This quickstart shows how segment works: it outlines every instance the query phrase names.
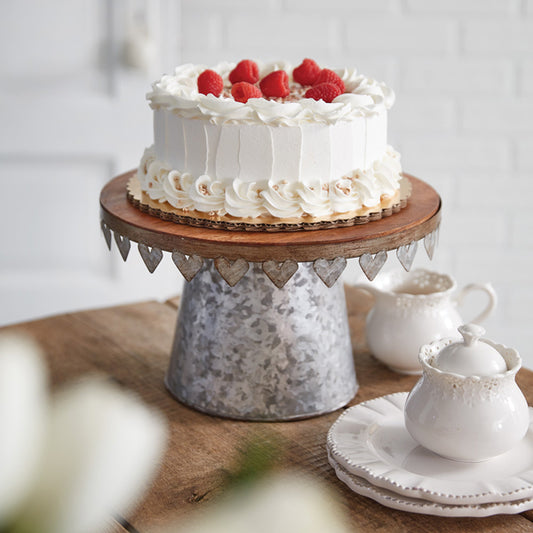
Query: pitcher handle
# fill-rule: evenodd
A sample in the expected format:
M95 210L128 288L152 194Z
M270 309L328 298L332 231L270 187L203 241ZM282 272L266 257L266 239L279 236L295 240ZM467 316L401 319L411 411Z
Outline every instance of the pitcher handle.
M479 290L486 293L488 297L488 301L484 310L477 316L468 322L479 324L487 319L491 315L495 308L498 300L497 295L491 283L475 284L477 283L470 283L463 287L457 296L456 299L457 304L460 305L468 293L475 290Z

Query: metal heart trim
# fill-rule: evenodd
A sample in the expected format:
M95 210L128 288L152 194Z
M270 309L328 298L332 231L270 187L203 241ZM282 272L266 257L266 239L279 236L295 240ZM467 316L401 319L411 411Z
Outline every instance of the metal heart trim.
M370 282L374 279L381 269L385 263L388 256L386 251L381 251L373 255L371 254L363 254L359 259L359 261L361 268L369 280Z
M122 236L116 232L114 232L114 239L116 243L122 257L124 261L126 261L131 247L130 241L128 237Z
M108 249L111 250L111 231L109 227L110 226L107 226L103 220L102 221L101 219L100 224Z
M439 230L438 226L434 231L428 234L424 238L424 246L427 254L430 260L432 260L438 242Z
M313 264L314 269L319 278L321 279L328 288L332 287L345 269L348 261L343 257L338 257L332 260L329 260L322 258L315 260Z
M232 287L236 285L242 278L245 275L249 268L248 262L241 258L231 261L223 257L219 257L214 260L215 267L225 281Z
M141 256L150 273L153 273L161 261L163 256L163 254L161 250L152 246L151 250L146 244L138 243L138 249Z
M184 254L178 251L174 251L172 254L172 259L174 263L186 280L190 282L203 266L203 259L200 257L195 255L191 255L188 257Z
M281 289L294 274L298 269L298 263L291 260L287 260L283 262L278 262L271 260L263 263L262 267L264 272L277 287Z
M418 244L417 240L410 243L399 247L396 252L398 258L400 262L406 271L409 272L413 263L417 250Z

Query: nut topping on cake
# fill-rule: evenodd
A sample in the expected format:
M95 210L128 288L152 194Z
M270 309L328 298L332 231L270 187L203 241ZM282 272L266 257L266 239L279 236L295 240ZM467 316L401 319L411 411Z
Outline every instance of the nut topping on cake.
M350 187L341 183L342 182L338 182L335 186L338 190L342 192L343 194L348 195L350 194Z

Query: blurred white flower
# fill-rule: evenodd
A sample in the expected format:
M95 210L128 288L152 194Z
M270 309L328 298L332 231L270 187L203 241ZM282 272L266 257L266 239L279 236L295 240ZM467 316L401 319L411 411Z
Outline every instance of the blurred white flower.
M0 337L0 529L17 511L34 480L34 476L41 452L48 398L46 389L47 385L46 372L38 348L28 339L5 335Z
M34 446L29 446L22 440L16 441L14 436L9 447L0 446L0 528L12 533L89 533L103 530L113 513L126 513L139 498L155 471L164 448L166 429L162 419L133 395L106 381L99 379L87 379L63 389L47 402L44 384L44 371L38 355L26 341L11 339L8 344L0 343L0 377L3 373L2 360L11 360L12 367L9 388L0 392L0 426L2 435L11 431L5 423L14 425L13 420L1 414L10 411L13 417L23 415L26 419L15 438L24 439L32 436L28 427L38 428ZM21 486L15 498L9 495L12 482ZM1 466L12 463L10 473L4 475ZM22 471L25 483L17 481ZM28 388L28 374L33 376Z
M252 531L256 533L347 533L352 530L348 528L345 514L324 485L316 479L305 476L298 472L290 472L282 474L271 474L251 484L244 484L219 502L215 503L199 517L180 527L177 523L165 530L166 533L248 533Z

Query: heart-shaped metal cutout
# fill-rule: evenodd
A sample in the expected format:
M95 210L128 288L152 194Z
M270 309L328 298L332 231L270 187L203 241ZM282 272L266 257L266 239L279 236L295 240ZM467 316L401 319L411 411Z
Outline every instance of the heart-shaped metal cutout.
M126 261L131 247L130 241L128 237L122 236L116 232L114 232L114 239L116 243L122 257L124 261Z
M214 260L215 267L226 282L232 287L238 283L250 268L248 262L241 258L231 261L223 257L220 257Z
M379 272L385 263L388 256L386 251L381 251L373 255L371 254L365 254L360 257L359 261L361 268L369 280L372 281L376 276Z
M418 241L413 241L406 245L400 246L397 250L397 256L400 262L406 271L409 272L413 263L416 253L418 245Z
M153 273L161 261L163 256L163 254L161 250L152 246L151 250L146 244L139 243L138 246L139 252L142 258L150 273Z
M109 227L107 226L103 220L101 220L100 224L106 243L109 250L111 250L111 231Z
M438 226L434 231L428 234L424 238L424 246L427 254L430 260L432 260L438 242L439 230Z
M329 260L321 258L314 261L313 266L315 271L318 276L324 283L327 287L331 288L340 276L346 267L347 263L346 259L343 257L338 257L332 260Z
M263 263L262 267L264 272L269 278L278 288L282 288L298 269L298 263L291 260L287 260L282 262L278 262L270 260Z
M174 251L172 254L172 259L174 263L186 280L190 282L203 266L203 260L201 257L194 255L188 257L184 254L178 251Z

